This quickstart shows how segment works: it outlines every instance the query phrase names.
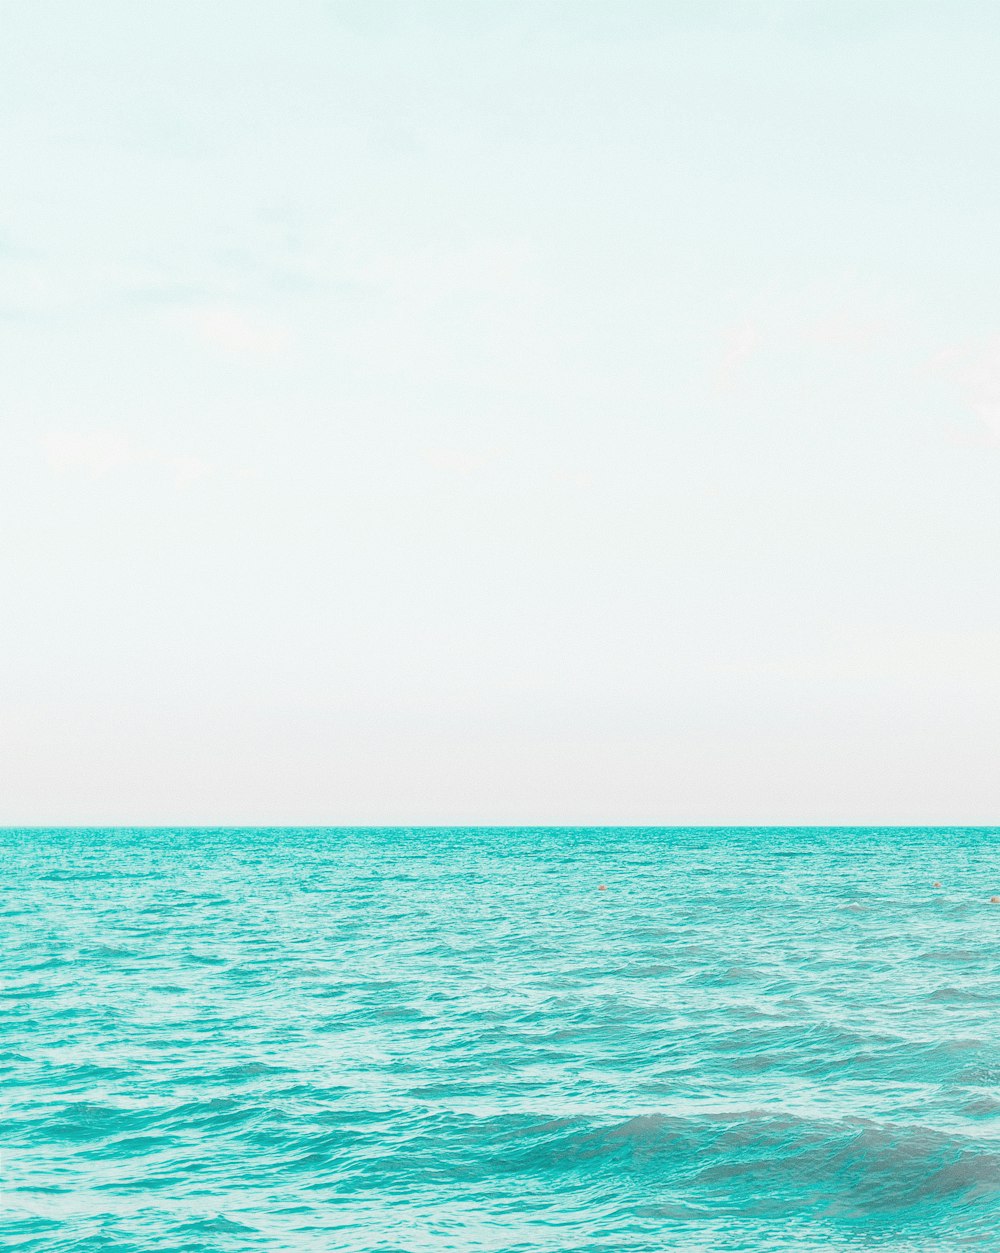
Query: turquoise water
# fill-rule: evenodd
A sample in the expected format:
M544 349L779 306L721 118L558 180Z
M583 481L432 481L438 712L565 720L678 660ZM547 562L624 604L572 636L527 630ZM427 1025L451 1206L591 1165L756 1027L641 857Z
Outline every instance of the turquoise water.
M1000 832L993 830L264 830L2 831L2 965L3 1223L7 1247L22 1250L379 1250L1000 1249L1000 904Z

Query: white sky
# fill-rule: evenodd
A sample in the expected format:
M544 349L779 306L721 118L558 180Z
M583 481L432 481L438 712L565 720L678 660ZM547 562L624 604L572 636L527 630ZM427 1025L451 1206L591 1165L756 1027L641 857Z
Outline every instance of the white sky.
M811 1L335 3L318 0L0 0L0 821L9 823L852 822L996 822L1000 816L1000 85L1000 5Z

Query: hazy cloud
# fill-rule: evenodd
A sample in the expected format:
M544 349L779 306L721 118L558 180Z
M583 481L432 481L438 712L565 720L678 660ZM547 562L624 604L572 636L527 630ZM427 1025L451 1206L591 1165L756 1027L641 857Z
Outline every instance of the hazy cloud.
M185 317L203 342L228 354L236 356L268 359L282 356L290 346L291 337L288 328L270 319L230 307L209 307L190 311Z
M934 355L929 363L932 370L950 380L957 388L964 404L976 420L981 441L1000 444L1000 334L985 339L947 347Z
M128 437L112 431L100 430L87 432L50 432L43 437L43 450L52 469L59 474L99 479L125 471L150 466L164 471L177 486L182 487L210 474L212 467L200 457L186 453L176 454L141 445Z

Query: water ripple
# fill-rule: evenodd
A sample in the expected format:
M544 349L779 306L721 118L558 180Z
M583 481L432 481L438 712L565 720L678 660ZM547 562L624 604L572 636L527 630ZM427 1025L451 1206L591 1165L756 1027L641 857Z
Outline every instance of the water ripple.
M1 1082L4 1096L3 1216L9 1248L33 1251L440 1250L889 1249L1000 1248L1000 962L995 830L399 830L7 831L0 834L4 894Z

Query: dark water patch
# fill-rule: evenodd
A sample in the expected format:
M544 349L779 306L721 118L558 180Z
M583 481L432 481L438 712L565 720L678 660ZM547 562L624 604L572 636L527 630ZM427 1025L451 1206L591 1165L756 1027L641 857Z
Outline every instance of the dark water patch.
M247 1224L235 1220L224 1215L215 1216L198 1220L184 1225L177 1233L183 1237L196 1238L204 1236L209 1237L216 1234L241 1236L254 1233L255 1229Z
M94 1100L82 1099L65 1103L59 1108L47 1111L30 1128L34 1138L82 1144L104 1142L108 1137L147 1126L152 1115L148 1110L131 1108Z
M93 945L88 952L79 954L81 958L108 959L133 958L140 955L133 950L125 946L106 942Z
M997 994L967 987L942 986L926 994L926 999L951 1004L981 1004L994 1006L998 1004Z
M963 1112L970 1118L996 1119L1000 1122L1000 1095L983 1093L967 1101L963 1107Z

